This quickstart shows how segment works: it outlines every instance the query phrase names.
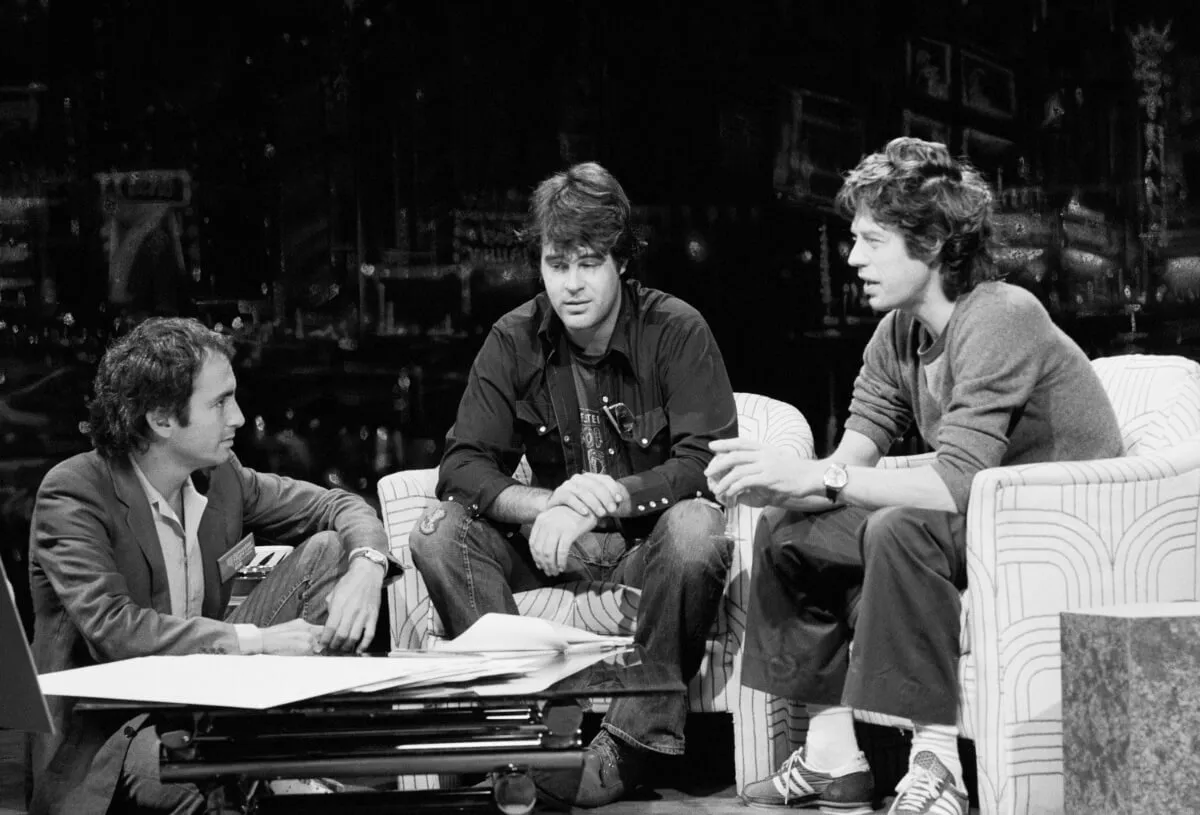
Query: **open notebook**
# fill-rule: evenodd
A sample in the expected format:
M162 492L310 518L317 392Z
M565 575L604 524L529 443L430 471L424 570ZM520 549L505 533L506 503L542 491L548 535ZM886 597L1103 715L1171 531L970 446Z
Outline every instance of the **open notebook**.
M52 732L52 727L46 702L41 692L33 660L2 563L0 561L0 652L3 656L4 666L0 674L0 728L40 732Z

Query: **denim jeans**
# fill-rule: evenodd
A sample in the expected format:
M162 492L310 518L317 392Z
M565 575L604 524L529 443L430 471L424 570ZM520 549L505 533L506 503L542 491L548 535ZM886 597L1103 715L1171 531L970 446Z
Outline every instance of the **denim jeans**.
M226 622L255 624L263 628L300 618L314 624L323 624L327 616L326 598L343 572L345 559L342 545L335 532L321 532L309 538L273 569L236 609L226 616ZM154 728L150 727L139 732L130 743L116 791L113 811L133 813L170 813L174 815L197 815L206 811L212 798L221 794L221 789L206 794L194 784L163 784L159 775L159 738Z
M726 534L723 512L713 503L701 500L683 500L661 514L647 539L628 541L618 533L586 533L573 545L565 572L551 579L534 565L526 538L519 532L503 534L492 523L450 500L430 508L410 535L411 554L449 637L455 637L488 612L518 613L513 593L572 580L619 582L641 590L635 639L655 661L678 667L680 680L686 683L697 671L705 652L706 639L718 612L732 553L732 541ZM661 695L617 698L610 707L602 727L630 744L664 754L683 754L687 694Z

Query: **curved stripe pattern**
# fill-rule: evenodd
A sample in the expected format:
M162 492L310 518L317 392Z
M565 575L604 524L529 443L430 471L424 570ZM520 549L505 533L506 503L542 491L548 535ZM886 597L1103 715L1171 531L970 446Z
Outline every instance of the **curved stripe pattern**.
M1117 414L1127 455L1109 460L1000 467L979 473L973 481L967 520L969 590L962 597L963 652L960 661L960 730L976 744L981 815L1063 813L1060 612L1104 604L1197 600L1200 580L1200 365L1183 357L1128 355L1096 359L1094 365ZM929 456L884 459L879 466L894 467L926 463ZM859 711L858 718L876 723L910 726L893 718Z
M808 722L785 701L743 686L740 680L754 531L761 510L740 506L727 512L727 531L736 543L720 612L709 637L707 655L689 687L690 710L700 712L727 712L733 719L735 770L738 786L771 773L803 738ZM393 648L427 648L444 630L430 602L424 582L412 564L407 535L434 497L436 469L400 471L379 480L378 494L391 549L406 567L405 576L389 589L391 644ZM626 586L578 581L516 594L520 613L548 618L604 634L633 634L640 591ZM805 458L814 458L813 436L806 420L795 407L759 394L735 393L740 436L791 449ZM401 789L428 789L440 785L439 776L400 776ZM523 458L513 477L528 484L530 471Z

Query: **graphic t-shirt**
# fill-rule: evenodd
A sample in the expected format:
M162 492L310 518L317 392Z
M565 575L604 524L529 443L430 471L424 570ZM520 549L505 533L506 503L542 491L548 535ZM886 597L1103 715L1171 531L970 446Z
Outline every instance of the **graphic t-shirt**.
M574 350L574 372L577 395L580 408L580 443L583 461L588 472L603 474L616 478L622 477L618 456L620 448L615 432L603 412L594 406L599 402L597 395L595 367L600 357L593 358Z

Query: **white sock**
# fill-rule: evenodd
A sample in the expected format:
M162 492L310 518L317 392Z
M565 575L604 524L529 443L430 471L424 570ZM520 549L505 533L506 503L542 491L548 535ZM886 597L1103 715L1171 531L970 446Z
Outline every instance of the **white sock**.
M926 751L933 753L951 773L954 783L960 792L965 792L966 787L963 781L963 772L958 750L958 730L955 726L920 724L914 723L914 732L910 757L910 765L917 754Z
M808 704L807 709L810 719L805 752L806 762L811 768L827 772L837 769L853 761L860 753L855 734L851 708L843 706L829 706Z

